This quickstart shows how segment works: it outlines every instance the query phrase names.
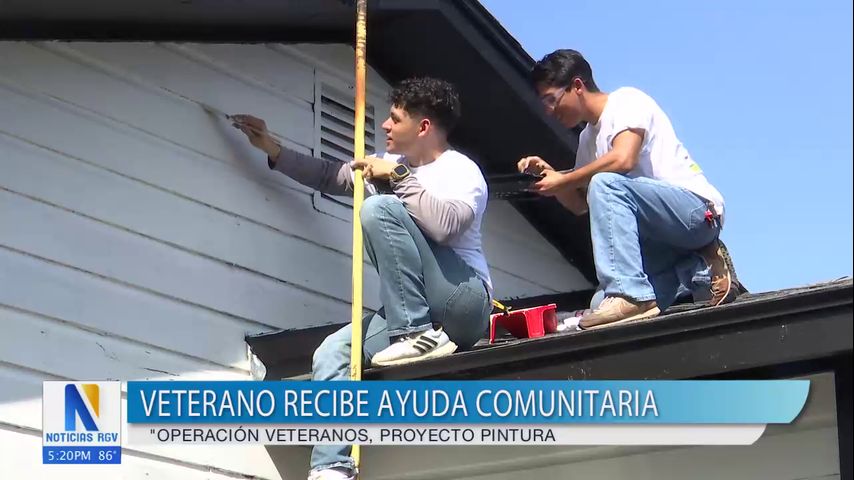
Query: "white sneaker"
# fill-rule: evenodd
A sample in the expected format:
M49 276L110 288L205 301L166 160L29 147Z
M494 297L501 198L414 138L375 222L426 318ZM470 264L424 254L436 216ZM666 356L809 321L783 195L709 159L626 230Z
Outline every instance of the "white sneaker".
M313 471L309 473L308 480L355 480L355 477L339 469L322 469L324 470Z
M458 348L456 344L450 340L446 333L441 329L429 329L429 330L407 336L374 355L370 363L376 366L388 366L405 364L422 360L450 355Z

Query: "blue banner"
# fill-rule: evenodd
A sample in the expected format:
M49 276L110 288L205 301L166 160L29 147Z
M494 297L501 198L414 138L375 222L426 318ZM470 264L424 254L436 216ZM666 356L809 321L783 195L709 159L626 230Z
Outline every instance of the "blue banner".
M128 422L158 424L266 424L402 424L425 423L467 424L488 423L537 424L601 423L650 424L783 424L792 422L803 408L809 392L809 380L772 380L768 381L412 381L322 382L292 381L270 382L184 382L180 381L128 382Z

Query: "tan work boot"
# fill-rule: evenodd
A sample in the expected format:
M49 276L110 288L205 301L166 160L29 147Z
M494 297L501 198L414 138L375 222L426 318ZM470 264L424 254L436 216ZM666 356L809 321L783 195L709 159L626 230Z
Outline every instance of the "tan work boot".
M704 248L699 252L705 261L710 268L711 283L710 287L711 291L711 295L710 306L716 306L732 302L737 298L738 291L732 279L732 274L727 263L724 252L719 241L716 240Z
M579 327L584 330L594 329L614 325L620 323L632 322L657 316L660 312L655 301L635 302L622 297L611 296L605 298L595 310L591 313L582 317L579 323Z

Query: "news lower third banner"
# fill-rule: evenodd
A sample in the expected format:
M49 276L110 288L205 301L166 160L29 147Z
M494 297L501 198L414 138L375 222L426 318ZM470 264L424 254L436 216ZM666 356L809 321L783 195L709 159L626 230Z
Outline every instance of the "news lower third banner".
M302 445L349 444L380 445L748 445L759 439L767 424L790 424L802 410L809 392L808 380L776 380L772 381L418 381L318 382L310 381L252 382L127 382L127 432L129 444L235 444Z

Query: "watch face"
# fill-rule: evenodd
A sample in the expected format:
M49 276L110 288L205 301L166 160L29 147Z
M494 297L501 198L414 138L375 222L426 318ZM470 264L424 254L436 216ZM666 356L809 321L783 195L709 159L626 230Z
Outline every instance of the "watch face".
M406 166L402 165L397 165L394 169L394 173L399 176L405 175L407 173L407 169Z

